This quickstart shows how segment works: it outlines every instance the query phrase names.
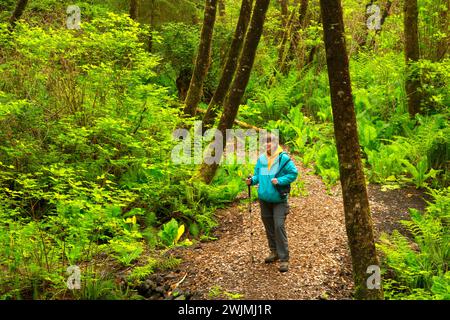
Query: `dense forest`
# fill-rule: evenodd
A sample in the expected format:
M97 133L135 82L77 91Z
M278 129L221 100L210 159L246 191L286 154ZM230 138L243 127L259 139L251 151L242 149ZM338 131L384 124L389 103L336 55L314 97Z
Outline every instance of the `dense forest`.
M450 300L450 115L449 0L5 0L0 3L0 300L33 299L343 299ZM237 161L238 154L227 146L244 143L251 138L227 140L229 129L246 133L278 132L281 147L288 152L300 172L289 193L290 212L286 223L291 251L290 270L283 274L262 261L266 253L265 231L260 219L256 188L247 187L246 178L253 173L255 161Z

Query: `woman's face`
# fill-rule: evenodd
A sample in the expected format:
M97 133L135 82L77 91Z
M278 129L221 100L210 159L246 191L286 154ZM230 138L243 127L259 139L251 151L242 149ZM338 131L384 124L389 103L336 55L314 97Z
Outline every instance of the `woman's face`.
M266 148L267 154L271 155L272 153L276 151L277 145L270 140L268 140L266 146Z

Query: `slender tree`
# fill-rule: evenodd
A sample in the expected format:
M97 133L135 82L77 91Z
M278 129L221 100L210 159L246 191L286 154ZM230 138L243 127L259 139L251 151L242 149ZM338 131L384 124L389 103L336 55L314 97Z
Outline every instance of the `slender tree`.
M281 40L278 51L278 59L277 61L278 69L281 69L283 61L285 60L286 51L286 47L290 38L291 38L292 33L294 24L296 8L291 13L288 20L287 24L281 38Z
M131 19L136 20L138 16L138 0L130 0L129 15Z
M256 0L249 28L245 38L241 55L235 76L224 104L224 111L219 122L218 129L222 134L224 148L226 144L226 129L231 129L235 119L239 108L240 103L248 83L255 58L258 45L263 31L264 23L270 0ZM211 182L218 167L218 160L210 164L203 163L200 169L200 178L207 183ZM221 159L223 150L216 150L221 154L213 154L217 159ZM211 145L209 149L211 155L214 153Z
M404 21L405 43L406 76L405 84L407 97L408 110L411 117L413 117L420 112L421 99L420 88L421 85L418 70L414 67L414 63L418 61L420 57L419 49L418 26L418 11L417 0L408 0L404 2Z
M204 19L199 47L196 59L195 65L185 103L184 113L188 115L195 116L196 114L197 107L201 99L203 92L203 83L209 68L211 57L210 58L211 50L211 46L217 10L217 0L206 0L205 6Z
M339 162L340 179L342 188L347 236L351 254L355 287L355 298L360 299L383 299L382 289L369 289L367 285L368 274L366 273L369 266L374 265L379 266L379 262L376 254L371 217L364 175L361 162L360 149L358 138L356 118L352 96L349 68L349 62L346 47L342 9L340 0L320 0L320 4L322 16L331 98L334 121L334 129Z
M448 27L449 15L448 13L450 9L450 0L444 0L440 7L442 8L439 12L438 20L439 28L440 32L445 35L438 42L436 48L435 53L432 57L433 61L439 61L445 57L448 51L450 40L450 35L448 32Z
M278 0L279 4L280 4L280 8L282 24L283 28L285 28L287 24L287 21L289 13L289 8L288 10L289 5L289 1L287 0Z
M289 70L289 63L294 59L300 40L300 31L305 28L307 19L306 18L307 13L308 9L308 5L309 1L307 0L301 0L298 17L299 18L294 21L292 35L290 44L286 54L283 55L283 60L281 64L280 71L285 75Z
M149 35L147 48L148 52L152 52L153 48L153 35L152 30L154 30L155 24L155 15L157 4L156 6L155 0L151 0L151 2L146 4L147 9L149 12L149 21L150 31ZM185 99L186 95L184 95L183 100Z
M218 4L219 8L219 16L221 17L225 17L226 13L226 9L225 0L219 0Z
M235 73L245 36L251 16L253 0L242 0L239 18L236 27L234 35L228 54L227 60L223 69L221 77L217 88L203 118L203 132L212 126L216 117L218 111L223 103Z
M384 7L380 22L380 29L376 30L376 34L380 34L383 26L388 16L389 16L392 5L392 1L391 0L387 0Z
M14 29L17 22L21 17L27 5L28 1L29 0L18 0L14 11L11 16L9 20L9 30L11 31Z

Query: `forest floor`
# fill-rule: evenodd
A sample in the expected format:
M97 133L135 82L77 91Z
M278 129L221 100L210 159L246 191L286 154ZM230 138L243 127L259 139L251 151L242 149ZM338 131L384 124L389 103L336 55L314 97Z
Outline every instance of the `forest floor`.
M348 248L341 191L339 184L328 192L320 178L296 161L300 179L304 180L307 195L289 198L290 212L286 221L290 253L290 270L286 273L279 273L277 263L265 264L263 260L268 253L266 237L260 217L260 209L257 201L252 202L252 215L250 216L244 193L239 201L227 208L218 210L217 215L219 226L214 233L218 240L200 243L190 247L174 249L176 254L184 260L180 268L186 276L179 289L195 292L198 299L227 299L231 297L249 299L351 299L352 283L351 262ZM384 232L390 233L395 229L403 230L399 221L409 218L408 208L425 209L424 193L412 188L384 191L377 185L368 185L368 191L376 239ZM253 243L255 262L252 262L251 228L254 228Z

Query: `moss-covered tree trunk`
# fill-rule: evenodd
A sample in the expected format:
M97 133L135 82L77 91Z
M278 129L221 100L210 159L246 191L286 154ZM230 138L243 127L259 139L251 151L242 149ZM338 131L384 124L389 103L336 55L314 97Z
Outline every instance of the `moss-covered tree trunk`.
M9 20L9 30L11 31L14 29L17 22L21 17L23 13L24 12L28 2L28 0L18 0L14 11L11 16Z
M289 16L289 11L288 7L289 5L289 1L287 0L278 0L278 1L280 5L281 19L283 28L285 28L287 24L288 14Z
M241 56L237 69L237 71L224 104L224 111L219 121L218 130L222 133L223 141L224 148L226 144L226 130L232 128L235 119L239 108L240 103L248 83L254 62L257 49L262 34L265 19L270 0L256 0L249 28L245 38ZM218 167L218 161L211 164L203 163L200 169L200 178L207 183L211 182ZM223 148L218 155L214 155L221 160Z
M448 13L450 9L450 0L446 0L442 5L442 8L439 13L438 23L440 32L445 35L438 41L434 56L433 57L433 61L439 61L443 59L447 54L450 41L450 34L448 31L448 27L449 15Z
M301 0L299 10L298 18L294 22L291 40L289 47L286 54L284 54L284 58L281 64L280 70L283 74L287 74L289 70L289 66L290 62L294 59L300 40L300 32L306 25L306 16L308 11L308 7L309 1L307 0Z
M129 14L130 18L136 21L138 17L138 0L130 0Z
M291 37L293 31L295 16L296 9L293 9L291 13L288 20L287 24L281 38L281 40L278 51L278 57L277 64L279 71L282 67L282 65L285 60L286 53L286 49L288 42Z
M232 42L229 50L227 59L217 88L203 118L203 132L204 132L213 125L215 119L218 111L222 105L231 84L231 82L235 73L245 36L251 16L253 0L242 0L241 8L239 17Z
M219 8L219 16L221 17L225 17L226 13L226 7L225 0L219 0L218 4Z
M376 32L376 34L380 34L383 26L387 18L390 14L391 9L392 5L392 1L391 0L387 0L385 4L381 18L380 25L380 30L379 28Z
M203 84L210 65L211 46L217 10L217 0L206 0L205 6L204 19L199 47L197 55L194 69L185 102L184 114L195 116L197 108L203 93Z
M367 285L368 274L366 273L369 266L373 265L380 266L376 253L370 212L364 174L361 162L360 147L358 139L357 126L351 87L348 58L345 38L341 0L320 0L329 79L334 123L335 136L339 162L340 179L342 188L347 236L351 254L355 287L355 298L360 299L383 299L382 289L369 289Z
M405 86L406 90L408 109L410 116L413 117L418 113L420 113L421 99L420 87L421 85L418 69L414 67L414 63L418 61L420 56L419 51L418 26L418 11L417 0L408 0L404 2L404 21L405 43L406 76Z

